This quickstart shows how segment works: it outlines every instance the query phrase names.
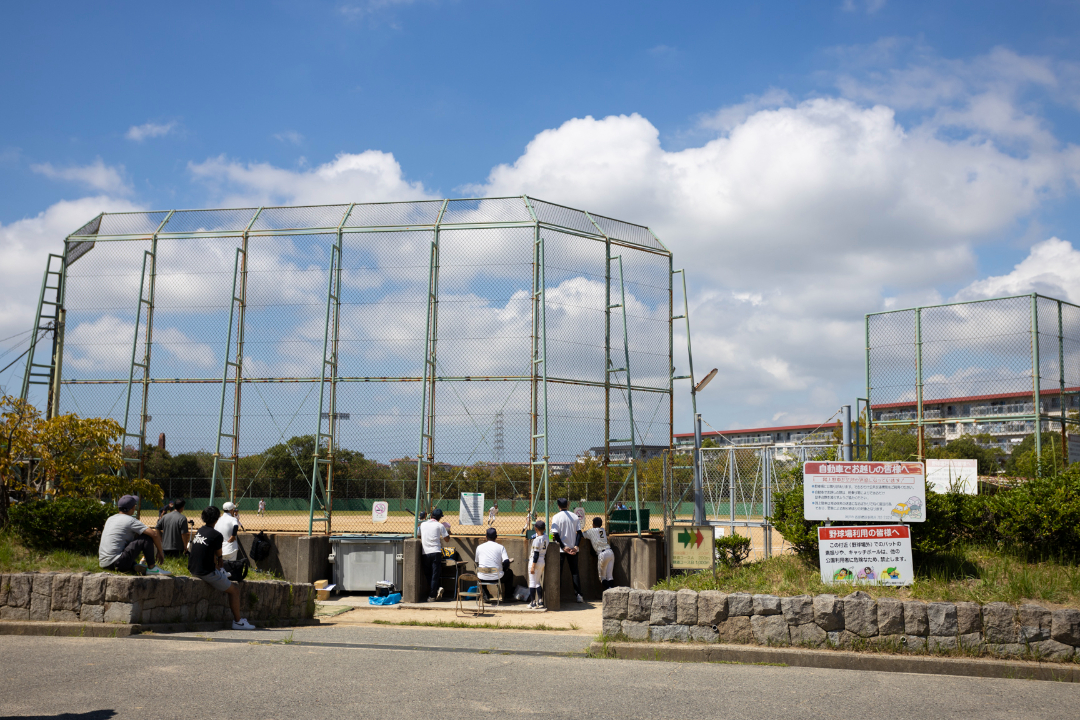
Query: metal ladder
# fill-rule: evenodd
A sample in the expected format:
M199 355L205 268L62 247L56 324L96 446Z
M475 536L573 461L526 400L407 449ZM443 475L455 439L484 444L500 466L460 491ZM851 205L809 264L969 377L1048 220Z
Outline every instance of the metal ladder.
M544 495L545 524L550 528L550 505L549 490L550 470L549 463L550 457L548 417L546 310L546 261L544 241L537 224L534 236L534 263L532 297L533 306L531 374L531 394L530 489L530 517L534 517L538 486L542 486Z
M423 495L423 506L431 510L431 468L434 462L433 429L435 417L434 413L436 362L439 248L437 239L431 243L430 252L428 299L422 394L420 439L417 459L416 506L417 511L414 515L414 533L419 523L419 509L421 505L421 486L425 488Z
M30 385L46 385L49 389L49 401L47 405L47 417L51 417L54 406L58 406L58 397L53 396L59 392L59 379L56 375L60 360L57 355L59 334L62 330L62 313L65 260L61 255L49 254L42 282L31 339L31 345L27 353L26 366L23 377L20 398L27 401ZM38 344L50 331L53 335L53 341L50 348L48 362L44 363L34 361ZM54 278L56 283L54 287L49 280ZM58 269L53 269L55 260L58 264ZM45 310L47 306L51 309L51 314Z
M129 477L128 464L137 464L137 478L143 478L144 458L146 446L145 438L147 419L147 409L152 341L152 325L155 293L156 263L156 241L153 241L151 250L144 251L141 275L139 297L135 320L129 377L127 385L122 440L125 444L128 439L137 439L137 457L123 457L124 462L119 471L124 477ZM132 387L137 384L141 385L141 398L138 411L138 432L130 432L131 418ZM143 355L140 362L137 355L139 346L140 325L144 317L145 309L145 322L143 340ZM141 377L136 379L137 367Z
M224 363L218 426L211 483L210 504L215 503L217 483L223 464L230 466L230 482L229 501L235 502L235 488L238 471L239 441L241 414L241 392L243 373L243 361L247 288L247 267L248 233L264 208L259 207L243 232L240 246L236 250ZM225 403L230 367L234 376L234 390L232 433L224 433ZM221 455L222 438L228 438L231 452L227 458ZM233 334L236 327L236 342L234 353Z
M217 439L215 448L210 495L210 503L214 505L218 480L221 474L221 465L230 465L230 487L229 500L234 501L237 470L240 412L240 385L242 377L243 345L243 317L246 306L246 285L241 277L246 271L246 250L238 247L236 251L222 384ZM234 377L233 419L230 433L224 432L225 405L230 369L232 369ZM227 438L231 451L228 457L222 457L222 438ZM237 328L235 354L233 350L233 325Z
M608 377L620 373L625 374L625 389L630 431L629 438L606 438L607 444L616 443L630 443L629 462L621 463L608 462L607 467L627 468L627 475L607 510L608 513L621 496L630 480L633 480L637 535L641 538L641 512L637 464L635 460L637 455L636 444L636 432L633 409L627 322L625 287L622 255L610 255L610 242L609 245L608 262L618 259L620 296L620 302L614 304L608 303L607 307L608 311L620 309L622 316L624 363L623 367L613 367L609 359L607 371Z

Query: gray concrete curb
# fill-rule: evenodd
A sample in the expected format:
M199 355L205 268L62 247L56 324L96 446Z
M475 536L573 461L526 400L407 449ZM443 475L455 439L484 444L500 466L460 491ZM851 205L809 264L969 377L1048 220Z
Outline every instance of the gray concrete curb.
M211 622L156 624L92 623L52 621L0 621L0 635L87 637L127 637L141 633L211 632L230 629L230 622ZM274 622L255 622L256 627L267 628L285 628L318 625L322 623L317 619Z
M718 662L782 664L797 667L876 671L995 678L1005 678L1080 682L1080 665L992 659L889 655L838 651L712 644L624 643L603 643L594 641L590 647L590 654L601 656L605 653L619 659L654 660L680 662Z

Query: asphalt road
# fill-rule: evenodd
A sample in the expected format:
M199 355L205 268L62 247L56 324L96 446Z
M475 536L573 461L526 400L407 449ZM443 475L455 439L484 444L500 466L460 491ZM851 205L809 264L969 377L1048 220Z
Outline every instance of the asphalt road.
M698 719L932 718L1076 718L1080 713L1080 686L1059 683L725 664L686 664L591 659L555 654L567 638L545 639L541 634L363 628L352 634L316 635L298 630L287 644L269 640L289 638L287 633L215 634L211 642L195 636L156 636L115 639L0 636L0 717L105 719L112 718L254 719L271 718L469 718L494 717Z

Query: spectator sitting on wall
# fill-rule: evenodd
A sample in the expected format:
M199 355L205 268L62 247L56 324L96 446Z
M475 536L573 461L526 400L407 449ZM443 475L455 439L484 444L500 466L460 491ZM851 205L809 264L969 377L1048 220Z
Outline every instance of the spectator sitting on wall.
M192 540L188 563L188 568L192 575L205 582L215 589L225 592L228 596L230 608L233 616L232 630L251 630L255 627L240 615L240 588L238 583L232 582L223 567L224 560L222 550L224 540L222 534L214 528L221 514L217 507L211 506L204 509L200 515L205 525L200 528Z
M221 534L224 539L222 550L223 560L228 561L236 559L239 548L237 537L239 523L236 518L238 512L234 503L226 502L222 507L223 511L214 528Z
M117 503L119 512L108 518L104 525L99 546L99 564L103 569L142 574L152 574L171 575L171 573L155 566L156 562L164 561L164 553L162 548L160 534L155 530L148 528L132 515L138 503L138 498L131 495L124 495ZM145 557L146 565L136 564L140 556Z
M501 580L503 588L502 597L503 601L510 601L513 597L513 578L510 568L511 560L504 546L497 542L497 530L489 527L486 531L487 542L478 546L475 555L477 570L477 576L480 580L488 582Z
M161 537L161 544L165 555L169 557L181 557L186 551L188 542L190 538L188 521L183 512L186 504L183 499L177 499L169 504L173 509L159 519L156 529Z
M443 516L442 508L436 508L432 510L430 518L419 525L422 548L422 568L428 588L428 601L432 602L441 599L443 594L443 589L441 584L442 576L443 554L442 550L445 539L449 537L449 530L440 521Z

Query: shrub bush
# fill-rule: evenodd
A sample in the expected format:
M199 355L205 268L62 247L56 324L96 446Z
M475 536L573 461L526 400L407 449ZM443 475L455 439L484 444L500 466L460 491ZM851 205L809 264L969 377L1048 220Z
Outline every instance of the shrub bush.
M717 564L732 568L740 566L748 558L751 551L751 538L736 534L715 537L714 541L715 553Z
M994 538L1004 549L1038 557L1061 557L1074 561L1080 557L1080 465L1074 464L1060 474L1048 477L1030 479L1012 488L989 497L986 501L988 519L985 524L996 529Z
M61 497L53 500L33 500L11 507L9 517L12 529L28 547L40 550L63 549L78 552L92 553L97 551L102 528L107 518L116 512L115 508L101 504L97 499Z

